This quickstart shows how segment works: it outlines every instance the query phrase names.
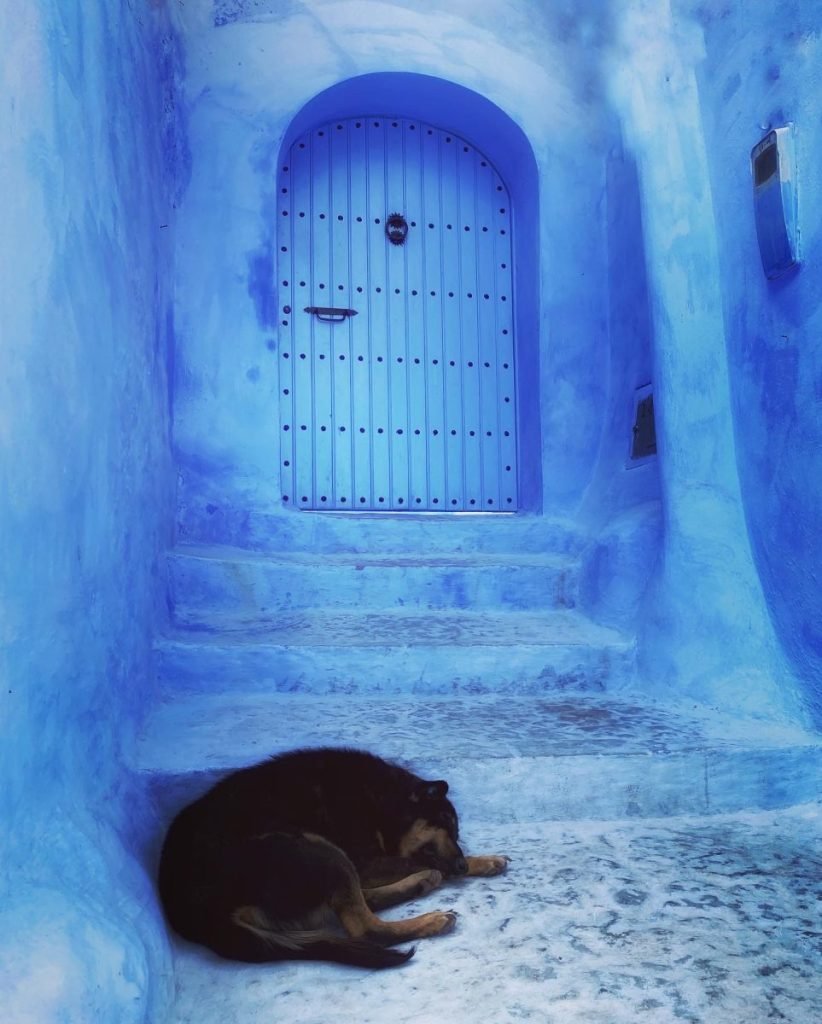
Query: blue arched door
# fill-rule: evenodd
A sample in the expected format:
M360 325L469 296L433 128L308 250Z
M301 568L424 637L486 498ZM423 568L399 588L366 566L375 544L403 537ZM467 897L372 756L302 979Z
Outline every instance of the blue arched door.
M516 424L510 204L507 188L487 158L459 135L421 122L372 116L330 122L297 137L279 172L279 220L280 370L283 495L288 504L307 509L422 511L515 511L517 507Z

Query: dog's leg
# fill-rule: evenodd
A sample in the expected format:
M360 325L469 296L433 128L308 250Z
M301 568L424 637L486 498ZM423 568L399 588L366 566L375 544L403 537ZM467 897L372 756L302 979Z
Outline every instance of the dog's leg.
M495 855L490 855L486 856L469 856L465 858L467 863L468 869L466 873L468 877L488 877L498 875L504 873L507 869L509 858L505 856Z
M437 911L402 921L387 922L377 917L367 903L355 866L341 849L319 835L304 833L299 836L276 834L260 838L255 862L245 849L245 873L238 872L240 887L254 902L239 901L230 918L230 937L218 945L208 943L219 954L251 962L279 959L324 959L370 967L398 966L412 955L413 949L402 953L385 947L451 931L457 914ZM339 921L345 937L325 923L325 910ZM247 885L252 866L265 869Z
M436 911L401 921L387 922L376 916L367 904L356 869L344 852L323 837L312 833L303 833L300 838L290 840L294 847L301 850L300 863L303 870L308 867L316 869L309 872L310 878L321 878L322 894L318 888L312 905L327 904L337 916L347 934L353 939L365 939L385 946L446 933L454 927L457 915L453 912Z
M392 856L380 856L369 860L364 864L359 864L359 873L362 889L374 889L389 886L432 867L408 857Z
M457 915L451 911L435 911L404 920L388 922L377 917L368 906L363 892L358 885L345 892L338 892L331 904L347 933L354 938L367 938L387 945L445 934L453 929Z
M363 893L368 907L373 910L383 909L410 900L424 896L441 885L443 875L435 869L425 869L416 872L404 878L390 884L374 887L363 888Z

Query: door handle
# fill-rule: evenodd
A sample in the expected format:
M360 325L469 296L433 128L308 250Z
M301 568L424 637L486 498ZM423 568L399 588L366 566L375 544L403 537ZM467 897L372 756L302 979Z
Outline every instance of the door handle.
M357 315L357 311L353 309L337 307L327 307L311 306L305 307L304 311L317 317L321 322L338 323L343 321L347 318Z

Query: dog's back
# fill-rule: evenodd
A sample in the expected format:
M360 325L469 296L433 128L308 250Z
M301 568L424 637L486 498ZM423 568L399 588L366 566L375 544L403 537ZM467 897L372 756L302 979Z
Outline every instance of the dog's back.
M276 830L319 833L349 853L378 853L393 836L385 836L383 829L402 831L411 816L406 811L409 795L423 782L417 775L369 753L352 749L324 748L290 752L230 774L181 813L177 831L192 838L191 854L196 857L200 844L259 835Z

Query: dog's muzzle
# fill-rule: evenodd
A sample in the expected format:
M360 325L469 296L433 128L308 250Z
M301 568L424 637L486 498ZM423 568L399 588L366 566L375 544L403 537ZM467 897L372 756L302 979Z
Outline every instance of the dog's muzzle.
M458 876L462 876L468 873L468 866L467 862L463 856L459 856L453 865L453 873Z

